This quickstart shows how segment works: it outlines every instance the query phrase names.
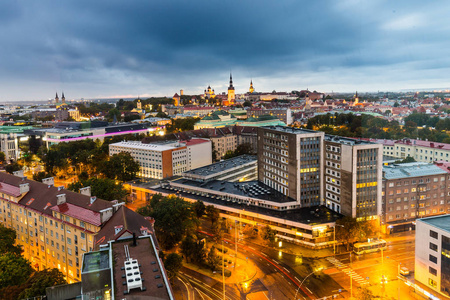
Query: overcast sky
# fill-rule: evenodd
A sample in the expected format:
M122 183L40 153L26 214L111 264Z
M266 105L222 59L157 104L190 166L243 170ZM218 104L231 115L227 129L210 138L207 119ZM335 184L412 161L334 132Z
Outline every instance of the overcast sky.
M53 98L55 93L64 91L67 99L112 97L172 95L182 89L188 94L200 94L209 84L218 93L226 90L231 69L237 93L247 92L251 78L257 91L287 91L305 89L327 92L378 91L427 88L450 88L450 1L379 1L335 0L331 1L215 0L146 0L126 1L122 0L94 1L30 1L0 1L0 101L39 100Z

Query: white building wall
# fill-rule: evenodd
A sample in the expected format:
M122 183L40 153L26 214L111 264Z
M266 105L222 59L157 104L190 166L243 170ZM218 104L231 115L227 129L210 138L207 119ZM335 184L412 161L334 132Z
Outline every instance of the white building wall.
M442 235L446 236L450 236L450 232L447 232L439 228L433 226L421 220L417 220L416 223L415 256L415 269L414 273L415 279L425 285L429 288L439 292L441 288L441 257ZM438 233L437 238L431 237L430 230ZM437 275L430 274L430 267L437 270ZM437 263L430 261L430 255L431 255L437 258ZM437 245L436 251L431 249L431 243ZM448 222L448 216L432 217L433 218L439 218L444 217ZM437 283L435 288L431 284L431 280Z
M208 139L204 139L205 142L203 143L190 146L187 146L187 158L188 156L187 166L188 170L194 169L208 165L212 163L212 142Z

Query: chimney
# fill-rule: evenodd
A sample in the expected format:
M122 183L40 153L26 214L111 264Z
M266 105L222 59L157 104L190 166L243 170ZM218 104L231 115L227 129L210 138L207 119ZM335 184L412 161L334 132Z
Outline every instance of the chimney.
M64 194L60 194L58 195L57 196L57 205L60 205L66 203L66 195Z
M430 143L430 147L433 148L434 148L434 143L432 143L434 142Z
M22 195L26 193L30 190L29 185L29 183L24 183L19 185L20 190L20 194Z
M64 186L58 186L58 191L60 191L64 189Z
M125 202L118 203L118 200L112 200L117 202L113 204L113 211L114 213L118 211L120 207L125 205Z
M133 232L133 245L131 246L135 246L133 247L137 246L137 242L136 233Z
M90 204L93 204L96 200L96 196L92 196L91 198L90 196Z
M86 186L88 187L80 188L79 192L83 195L89 196L90 198L91 194L91 188L90 186Z
M47 184L49 187L54 186L54 177L48 177L50 178L46 178L42 179L42 183Z
M19 177L23 177L24 175L24 171L22 170L17 170L19 171L15 171L14 170L13 175Z
M108 209L104 209L99 212L100 213L100 217L101 221L102 224L109 220L112 217L113 213L113 208L106 208Z

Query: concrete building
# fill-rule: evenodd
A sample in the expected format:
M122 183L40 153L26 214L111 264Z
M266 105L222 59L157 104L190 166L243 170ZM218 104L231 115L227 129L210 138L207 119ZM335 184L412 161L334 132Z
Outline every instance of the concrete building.
M141 226L149 229L145 235L153 234L152 223L148 220L125 207L116 200L111 202L98 199L90 195L90 188L84 188L79 194L53 185L53 178L44 179L42 183L5 173L0 173L0 224L6 227L14 229L17 235L16 243L23 247L23 256L30 261L33 268L37 270L48 268L56 268L62 272L69 283L81 281L81 258L84 253L94 250L99 244L124 237L131 232L135 232L138 236L143 235L140 231ZM113 231L116 226L121 226L124 230L117 232Z
M382 145L354 139L328 135L325 135L324 142L324 161L323 180L325 205L333 210L360 220L369 220L378 218L381 214L382 194L382 170L383 156Z
M450 296L450 215L430 217L417 220L416 225L415 260L415 270L414 274L415 280L425 285L429 288L439 293L448 297Z
M258 128L258 180L282 194L295 200L300 207L320 205L323 198L321 176L323 168L323 145L324 133L316 131L278 126Z
M110 156L122 152L127 152L140 164L140 171L137 176L147 178L154 178L161 179L179 175L186 171L204 166L212 163L212 150L211 141L204 139L192 139L188 141L175 141L170 142L145 144L141 142L134 142L134 141L114 143L109 145Z
M0 134L0 151L4 153L5 155L5 160L6 162L10 162L12 160L16 161L19 157L18 137L16 133L10 133L8 134Z
M383 222L387 227L389 232L401 231L414 229L414 224L417 219L429 216L445 214L450 212L449 194L450 188L450 177L448 169L444 169L437 165L420 162L415 163L395 164L383 167Z

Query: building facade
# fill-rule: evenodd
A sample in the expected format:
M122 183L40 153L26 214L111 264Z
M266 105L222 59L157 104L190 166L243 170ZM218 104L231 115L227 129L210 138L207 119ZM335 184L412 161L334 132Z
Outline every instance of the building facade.
M360 220L370 220L376 218L381 215L382 191L382 145L369 142L329 135L325 135L324 142L324 168L323 173L325 205L333 210Z
M311 206L321 204L322 192L321 170L323 169L323 145L324 133L316 131L278 126L258 128L258 180L286 196L296 200L300 206Z
M146 178L152 178L161 179L179 175L186 171L207 165L212 163L212 150L211 141L204 139L192 139L188 141L179 141L173 142L145 144L141 142L131 142L133 141L115 143L109 145L110 156L123 152L129 153L140 165L140 169L138 176Z
M442 216L430 217L417 220L416 231L415 254L415 270L414 274L415 280L425 285L429 288L437 292L446 296L450 296L450 215L444 215Z
M13 160L16 161L19 157L18 137L16 133L11 133L7 134L0 134L0 151L4 153L5 155L5 161L9 162Z
M436 165L422 162L416 162L414 163L396 164L383 167L383 220L390 232L408 230L412 229L416 220L424 217L445 214L450 212L449 194L450 188L450 177L448 171Z

